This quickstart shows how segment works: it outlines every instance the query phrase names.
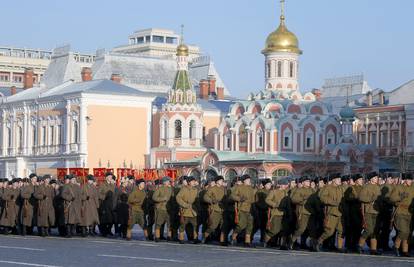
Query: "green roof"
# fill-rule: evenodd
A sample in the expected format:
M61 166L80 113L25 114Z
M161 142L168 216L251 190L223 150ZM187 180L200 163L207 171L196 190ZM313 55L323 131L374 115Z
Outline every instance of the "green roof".
M172 89L175 90L183 90L183 91L187 90L191 90L192 88L188 73L186 70L178 70L175 77L173 87Z

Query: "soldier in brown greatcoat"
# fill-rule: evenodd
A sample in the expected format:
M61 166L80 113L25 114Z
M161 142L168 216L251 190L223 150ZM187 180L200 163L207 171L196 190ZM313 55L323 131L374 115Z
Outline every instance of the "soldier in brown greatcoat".
M18 180L14 179L2 188L2 194L3 206L1 211L0 224L4 229L4 234L8 234L16 225L17 218L18 212L18 207L16 202L19 195Z
M89 235L93 236L96 234L95 231L95 226L99 224L99 213L98 215L99 201L98 190L96 186L95 185L95 179L92 174L87 177L88 182L86 186L89 193L89 199L87 199L87 209L88 207L87 213L89 214L90 218L89 230Z
M64 216L66 228L66 237L72 237L75 231L75 227L79 222L80 200L80 190L77 189L76 181L76 177L72 175L66 175L65 178L65 183L62 188L61 193L61 197L64 202L63 209L64 207Z
M21 231L22 235L26 235L26 230L30 234L32 234L33 228L36 224L36 217L34 216L37 212L37 202L33 195L34 191L37 186L37 175L33 173L29 176L30 181L24 185L21 189L20 195L21 199L21 208L20 213Z
M49 182L49 176L45 178L39 176L38 180L39 184L34 191L33 196L37 202L36 218L39 235L43 236L43 237L47 236L48 232L48 228L54 224L54 216L53 207L53 195L50 189Z
M105 178L105 182L99 186L99 200L100 202L99 211L100 229L102 236L106 237L108 235L112 235L111 230L112 226L114 222L114 210L115 188L115 182L113 179L113 173L106 173Z

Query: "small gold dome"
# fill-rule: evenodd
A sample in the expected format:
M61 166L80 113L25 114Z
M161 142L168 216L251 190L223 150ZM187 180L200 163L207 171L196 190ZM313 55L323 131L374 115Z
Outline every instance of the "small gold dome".
M175 55L180 56L188 56L189 54L189 50L188 46L182 43L181 44L177 46L177 54Z
M271 33L266 40L266 44L265 49L261 52L265 54L273 52L288 52L293 53L302 54L302 52L299 48L299 43L298 39L294 33L290 32L287 28L285 24L285 19L283 15L280 18L280 24L277 30Z

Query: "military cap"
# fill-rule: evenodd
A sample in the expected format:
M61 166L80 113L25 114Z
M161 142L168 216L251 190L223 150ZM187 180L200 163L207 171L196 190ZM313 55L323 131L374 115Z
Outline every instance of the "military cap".
M129 180L135 180L135 177L132 175L128 175L127 178Z
M29 176L30 179L34 177L37 177L37 174L35 173L31 173Z
M95 177L93 175L89 174L88 176L87 174L87 180L90 181L95 181Z
M354 181L356 181L360 179L363 179L363 175L359 173L357 174L355 174L351 176L351 179Z
M413 178L412 174L410 173L404 173L401 175L401 179L404 180L412 180Z
M112 175L113 177L113 173L111 172L106 172L105 175L105 177L111 176Z
M310 181L311 180L309 176L304 176L299 179L300 181L300 183L307 181Z
M45 174L43 177L43 179L50 179L53 177L49 174Z
M143 179L139 179L135 181L136 185L138 185L142 183L145 183L145 180Z
M263 186L264 186L269 183L272 183L272 180L268 178L266 178L260 181Z
M44 176L38 176L37 178L38 182L44 181L44 179L45 181Z
M330 174L328 179L330 180L328 181L331 181L337 178L341 178L341 174L339 173L333 173L331 174Z
M241 176L241 181L243 181L243 182L248 179L251 179L250 175L246 174L245 174Z
M216 176L214 180L216 182L220 181L221 180L225 181L224 180L224 177L220 175L218 176Z
M70 180L75 177L74 176L73 174L72 174L68 174L70 175L65 175L64 180Z
M341 182L348 182L350 180L350 176L348 175L342 175L341 178Z
M168 176L164 176L162 179L162 183L170 182L171 180L172 179Z
M160 179L156 179L155 181L154 179L154 185L156 185L156 186L161 184L161 180Z
M57 184L57 181L55 179L51 179L53 180L50 180L49 184L52 185L53 184Z
M195 181L196 180L195 177L191 176L187 176L186 180L188 184L189 183L192 181Z
M367 174L367 179L370 180L373 178L378 177L378 173L376 172L371 172Z

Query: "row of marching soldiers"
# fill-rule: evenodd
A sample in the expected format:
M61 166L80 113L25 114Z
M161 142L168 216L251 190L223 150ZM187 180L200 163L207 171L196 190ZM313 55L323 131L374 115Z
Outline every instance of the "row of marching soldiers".
M1 212L0 223L4 233L32 234L35 226L39 235L45 236L50 233L50 228L57 227L60 234L69 237L77 233L83 236L96 234L95 230L97 226L102 236L113 236L112 230L129 241L132 237L132 229L136 223L141 227L147 240L163 240L185 242L185 237L194 243L217 241L222 245L242 243L246 246L252 246L255 234L260 231L260 242L266 247L279 247L283 249L294 249L305 248L317 251L322 249L362 253L368 245L370 253L375 255L392 248L396 255L408 256L413 234L414 194L413 177L410 173L381 175L374 172L365 175L357 174L351 176L332 174L325 178L282 179L274 183L268 178L253 186L250 175L238 176L228 185L220 175L202 185L193 177L181 177L174 184L168 176L152 183L128 177L117 187L115 175L107 172L104 183L98 186L93 176L88 176L85 181L72 175L65 176L63 185L49 176L39 177L33 173L28 179L1 180L0 185Z

